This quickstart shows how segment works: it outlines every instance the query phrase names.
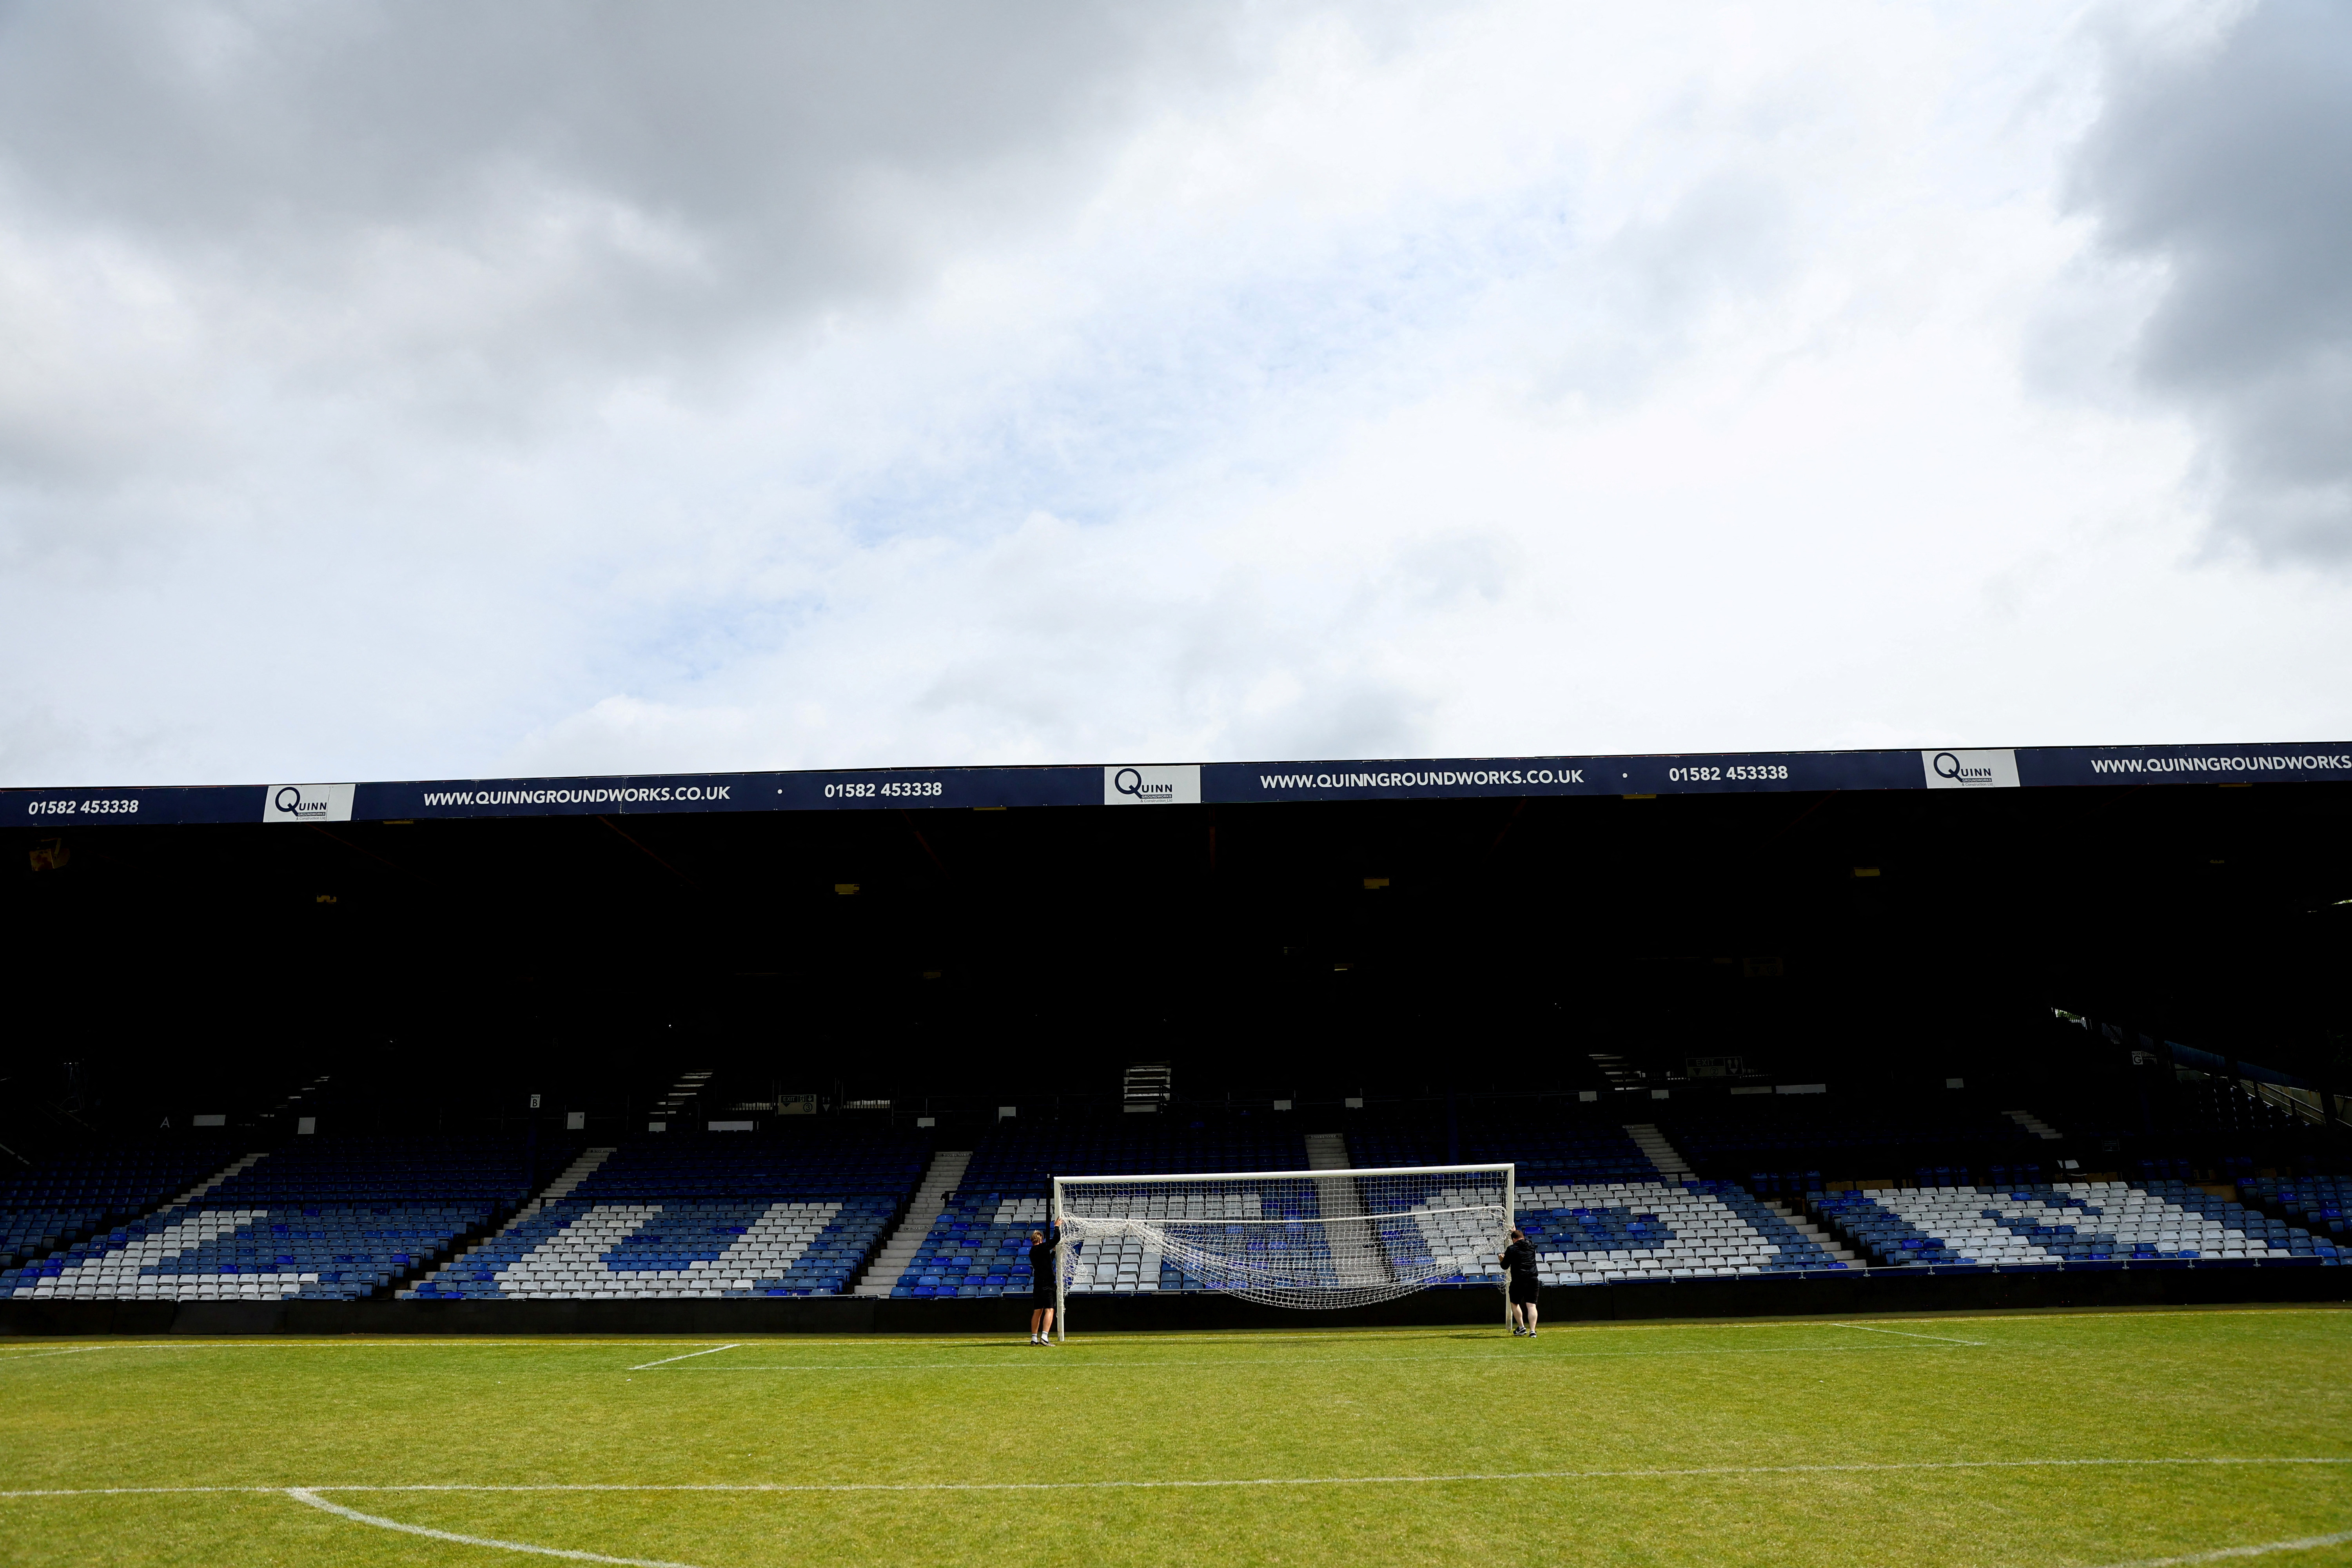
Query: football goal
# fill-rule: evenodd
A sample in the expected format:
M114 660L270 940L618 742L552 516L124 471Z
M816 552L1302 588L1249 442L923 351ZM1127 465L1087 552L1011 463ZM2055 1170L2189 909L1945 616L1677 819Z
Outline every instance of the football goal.
M1054 1177L1051 1215L1060 1227L1056 1324L1066 1335L1072 1296L1156 1290L1163 1286L1219 1291L1276 1306L1307 1309L1344 1308L1395 1298L1459 1276L1500 1278L1496 1260L1514 1220L1515 1165L1499 1164L1190 1174Z

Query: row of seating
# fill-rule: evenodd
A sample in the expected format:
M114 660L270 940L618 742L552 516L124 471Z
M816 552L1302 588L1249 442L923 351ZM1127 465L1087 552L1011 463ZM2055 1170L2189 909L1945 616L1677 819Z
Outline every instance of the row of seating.
M518 1205L530 1195L532 1185L560 1170L578 1152L578 1144L551 1143L539 1149L535 1170L530 1150L519 1139L352 1137L299 1140L226 1178L205 1198L214 1205L373 1202L442 1203L460 1201Z
M1923 1183L1940 1179L1944 1171L1962 1180L1989 1178L1998 1167L2002 1180L2023 1181L2029 1148L2038 1154L2043 1146L2037 1134L2005 1114L1969 1103L1956 1093L1951 1106L1883 1103L1844 1095L1769 1095L1734 1097L1713 1110L1678 1110L1659 1118L1660 1131L1696 1170L1709 1177L1760 1179L1767 1187L1792 1193L1788 1184L1765 1177L1801 1168L1837 1179L1909 1173Z
M75 1245L37 1263L0 1271L0 1295L37 1300L212 1300L359 1299L429 1263L461 1236L489 1222L494 1210L483 1204L315 1204L294 1207L177 1206Z
M2298 1258L2334 1261L2335 1247L2241 1205L2180 1183L2138 1184L2109 1181L2004 1189L1965 1186L1813 1194L1812 1209L1869 1257L1885 1265L1984 1265L2210 1259L2287 1260Z
M228 1148L215 1142L164 1142L80 1152L0 1178L0 1267L12 1267L33 1257L45 1256L86 1236L105 1222L145 1213L226 1167L236 1157Z
M1521 1191L1519 1225L1538 1248L1541 1278L1549 1284L1589 1285L1632 1279L1731 1276L1843 1268L1844 1263L1734 1183L1709 1181L1674 1184L1654 1181L1601 1186L1540 1185Z
M1347 1132L1352 1164L1373 1168L1435 1164L1514 1163L1522 1183L1543 1182L1598 1183L1654 1180L1660 1173L1622 1125L1563 1115L1549 1118L1472 1116L1460 1118L1453 1135L1435 1126L1371 1125Z
M727 1199L633 1203L563 1199L473 1247L401 1296L423 1299L551 1300L690 1297L831 1295L844 1293L877 1243L898 1203L889 1195L802 1200Z
M622 1146L588 1174L571 1196L613 1202L890 1194L911 1193L931 1156L929 1141L917 1135L879 1131L854 1141L833 1137L748 1135L674 1136Z
M2300 1221L2315 1234L2342 1237L2347 1235L2347 1215L2352 1215L2352 1179L2320 1176L2299 1178L2249 1178L2239 1183L2241 1192L2252 1195L2257 1205Z

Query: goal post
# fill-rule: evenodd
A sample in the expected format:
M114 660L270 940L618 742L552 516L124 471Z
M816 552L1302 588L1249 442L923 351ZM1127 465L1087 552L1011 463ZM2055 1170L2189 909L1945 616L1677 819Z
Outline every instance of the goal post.
M1065 1339L1072 1297L1158 1289L1163 1271L1173 1268L1182 1285L1293 1309L1334 1309L1394 1299L1455 1277L1495 1272L1516 1211L1516 1166L1489 1164L1202 1173L1054 1176L1050 1216L1057 1230L1055 1295L1057 1330Z

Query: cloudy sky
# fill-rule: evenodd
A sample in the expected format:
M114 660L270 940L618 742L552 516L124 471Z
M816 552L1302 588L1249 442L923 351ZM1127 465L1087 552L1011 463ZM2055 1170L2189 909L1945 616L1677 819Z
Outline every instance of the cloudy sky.
M2352 738L2352 8L2326 0L2075 5L1087 5L181 4L0 5L0 784L214 782L810 766Z

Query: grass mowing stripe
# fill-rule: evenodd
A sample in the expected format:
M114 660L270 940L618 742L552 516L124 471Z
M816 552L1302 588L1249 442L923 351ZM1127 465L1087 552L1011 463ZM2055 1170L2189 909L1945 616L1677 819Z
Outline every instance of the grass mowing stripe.
M326 1493L852 1493L1066 1491L1440 1484L1538 1480L1659 1479L1795 1475L1939 1472L2006 1469L2182 1467L2352 1466L2352 1456L2078 1458L1927 1461L1865 1461L1827 1464L1473 1472L1338 1477L1132 1479L1025 1482L454 1483L331 1483L299 1488L258 1487L115 1488L0 1490L0 1500L152 1494L250 1493L321 1494Z
M662 1560L626 1558L462 1534L371 1515L328 1501L307 1489L289 1489L285 1494L299 1502L332 1515L365 1524L449 1542L585 1562L621 1565L625 1568L692 1568L688 1565Z
M633 1371L646 1370L677 1362L741 1347L740 1342L718 1345L669 1357L630 1367L626 1370Z
M2331 1534L2252 1545L2223 1548L2195 1553L2114 1564L2109 1568L2183 1568L2188 1565L2267 1555L2279 1552L2305 1551L2352 1542L2352 1531Z

